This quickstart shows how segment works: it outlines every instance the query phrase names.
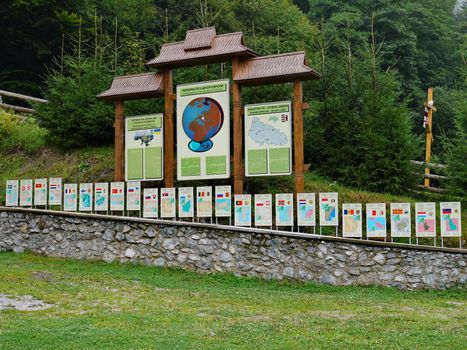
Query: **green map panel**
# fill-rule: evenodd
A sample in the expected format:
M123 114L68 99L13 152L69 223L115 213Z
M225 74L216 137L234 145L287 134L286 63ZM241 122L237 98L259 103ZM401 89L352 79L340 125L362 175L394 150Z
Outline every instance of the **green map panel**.
M290 173L290 148L274 148L269 150L270 173Z
M181 161L181 172L182 176L199 176L201 175L200 162L200 158L198 157L191 157L187 158L182 158Z
M143 179L143 150L140 148L136 148L132 149L127 149L127 176L129 180L138 179Z
M206 159L206 174L209 175L219 175L226 174L226 156L207 156Z
M162 178L162 147L150 147L145 149L144 156L145 174L145 179L155 179Z
M249 174L267 174L267 150L265 149L257 149L255 150L248 150L248 170Z

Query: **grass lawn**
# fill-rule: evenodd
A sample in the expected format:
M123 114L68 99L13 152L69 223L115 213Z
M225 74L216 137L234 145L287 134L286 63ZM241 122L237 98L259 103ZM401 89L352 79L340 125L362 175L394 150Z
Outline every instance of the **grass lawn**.
M285 282L270 282L224 274L204 275L178 270L139 266L65 260L26 254L0 253L0 293L12 296L31 295L55 306L42 311L19 311L12 309L0 311L0 349L299 349L355 349L360 348L465 349L467 338L466 328L467 302L465 290L403 292L389 288L335 287Z

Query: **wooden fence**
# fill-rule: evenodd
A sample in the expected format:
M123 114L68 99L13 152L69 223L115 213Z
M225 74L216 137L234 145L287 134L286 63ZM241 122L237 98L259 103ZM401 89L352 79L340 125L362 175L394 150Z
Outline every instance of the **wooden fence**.
M11 109L18 112L25 113L33 113L34 109L30 108L13 105L5 103L4 103L2 98L3 96L17 99L30 102L44 103L48 103L50 101L43 99L39 98L21 94L11 92L3 90L0 90L0 107L3 108L7 109Z
M417 171L417 174L422 176L424 180L425 179L431 180L429 186L421 185L417 185L417 188L427 190L433 192L439 193L443 193L447 191L447 190L441 187L444 181L448 180L448 176L436 174L427 173L419 174ZM421 169L427 167L437 172L442 173L446 171L447 166L442 164L428 163L424 163L426 162L411 160L412 164L417 165ZM438 185L438 187L432 186L433 181Z

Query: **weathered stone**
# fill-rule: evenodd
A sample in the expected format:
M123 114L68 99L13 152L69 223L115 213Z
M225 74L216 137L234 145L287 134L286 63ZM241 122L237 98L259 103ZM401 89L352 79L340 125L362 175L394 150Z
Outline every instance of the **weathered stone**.
M206 272L231 272L237 275L254 276L269 279L281 279L286 278L340 285L355 284L393 286L404 289L429 288L446 288L457 285L467 286L467 254L435 249L428 251L411 248L402 249L389 243L368 245L364 242L350 244L343 241L329 241L325 238L308 237L286 237L275 231L252 232L240 229L230 230L214 226L199 227L187 223L183 226L171 223L157 224L143 222L136 218L125 222L113 221L111 217L104 219L78 216L72 217L58 213L46 216L40 212L4 211L0 208L0 251L12 250L18 252L29 250L42 254L87 259L101 259L108 262L114 261L139 263L149 265L186 268Z
M125 255L126 257L131 259L135 257L136 255L136 251L132 248L127 248L125 252Z

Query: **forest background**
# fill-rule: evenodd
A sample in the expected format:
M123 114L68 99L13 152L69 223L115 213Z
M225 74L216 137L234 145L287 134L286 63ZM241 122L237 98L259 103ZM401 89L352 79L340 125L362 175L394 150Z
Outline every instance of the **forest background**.
M433 162L448 164L449 189L455 196L464 196L467 188L467 151L466 48L466 1L458 0L294 0L203 0L199 1L177 0L8 0L0 5L1 36L0 89L38 96L51 100L47 105L35 105L34 125L27 124L31 138L43 137L47 144L67 150L92 145L111 145L113 140L113 105L96 100L95 96L109 87L114 76L149 71L144 63L157 55L162 44L184 39L186 30L215 25L218 34L242 30L247 45L262 56L290 51L305 50L309 64L322 75L322 79L304 83L304 98L312 107L305 111L305 162L316 172L345 185L372 191L400 193L413 186L418 179L414 177L410 159L424 160L423 105L428 87L434 87L436 111L433 120L434 143ZM176 70L175 84L231 76L228 63ZM289 99L292 92L289 84L243 89L244 104ZM126 115L163 111L162 101L154 99L126 103ZM4 120L0 126L0 135L9 131ZM0 142L5 151L9 146Z

